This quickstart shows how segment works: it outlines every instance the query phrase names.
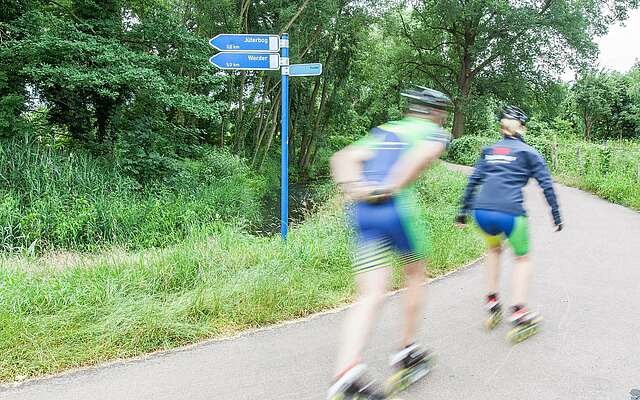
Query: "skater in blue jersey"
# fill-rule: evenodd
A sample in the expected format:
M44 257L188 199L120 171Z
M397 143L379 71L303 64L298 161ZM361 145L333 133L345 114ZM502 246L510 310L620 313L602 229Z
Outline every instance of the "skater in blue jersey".
M527 116L519 107L507 106L503 110L500 122L503 139L492 145L484 148L464 193L461 210L457 220L458 224L465 224L468 216L473 216L488 246L487 265L487 290L486 305L489 315L485 325L491 330L498 325L502 318L502 309L498 294L500 258L504 238L509 242L516 256L516 267L513 280L513 295L510 320L514 325L508 336L513 342L518 342L537 332L541 318L538 313L530 310L526 306L528 289L531 272L531 264L529 258L528 221L523 205L524 200L522 190L531 178L535 178L544 191L557 231L562 230L562 222L551 177L543 157L534 149L524 142L522 134L526 129Z
M442 127L451 105L450 99L442 93L427 88L417 88L401 93L408 100L408 111L403 119L387 123L373 129L366 137L335 154L331 161L332 175L351 205L348 209L349 218L357 237L357 250L354 265L358 290L358 301L349 312L345 324L335 372L335 379L328 392L328 399L377 399L383 397L368 385L363 384L364 365L362 361L362 352L375 318L379 312L391 276L390 255L395 252L403 262L407 285L405 308L405 326L401 339L401 350L390 359L395 372L388 383L388 395L426 375L428 371L429 354L416 342L416 332L420 316L423 294L422 285L425 281L425 261L429 255L430 244L423 218L420 214L413 183L430 162L438 158L448 145L451 137Z

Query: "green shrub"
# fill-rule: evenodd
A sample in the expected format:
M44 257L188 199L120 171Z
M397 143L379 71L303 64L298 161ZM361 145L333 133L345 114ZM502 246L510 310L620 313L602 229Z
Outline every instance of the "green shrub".
M552 147L553 141L544 137L528 136L527 134L525 141L529 145L538 151L543 157L547 162L550 162L552 158Z
M447 161L458 164L471 166L474 165L480 156L482 147L486 146L494 142L497 138L482 136L467 135L453 140L449 148L445 157Z

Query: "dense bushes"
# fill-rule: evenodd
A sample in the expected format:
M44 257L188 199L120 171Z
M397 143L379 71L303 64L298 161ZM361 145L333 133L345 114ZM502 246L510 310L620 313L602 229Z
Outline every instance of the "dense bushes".
M171 186L157 185L142 189L136 181L121 174L115 166L104 164L82 152L59 151L27 139L14 139L1 142L0 151L0 251L28 251L34 254L51 248L62 249L93 250L113 245L122 245L129 248L142 248L162 246L182 240L193 230L217 230L220 222L225 221L241 226L257 222L260 217L260 201L266 188L264 179L253 174L239 158L223 152L210 150L201 160L178 163L171 179Z

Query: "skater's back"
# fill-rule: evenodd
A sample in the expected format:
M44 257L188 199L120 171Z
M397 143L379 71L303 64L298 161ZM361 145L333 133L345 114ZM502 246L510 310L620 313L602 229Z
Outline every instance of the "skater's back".
M539 183L552 210L554 219L559 219L558 205L553 189L553 183L545 162L540 153L524 142L520 135L506 136L493 145L483 148L481 156L470 179L463 198L463 210L480 209L503 212L522 216L526 214L523 204L523 196L522 189L528 182L530 178L535 178ZM474 191L478 185L483 185L474 197Z
M514 215L526 215L522 190L527 184L531 178L535 178L542 189L551 209L552 216L556 225L560 225L560 213L557 200L553 188L553 181L543 157L537 150L525 143L520 133L508 134L503 131L504 136L500 141L482 149L482 153L469 180L462 201L462 212L466 214L473 209L496 211Z

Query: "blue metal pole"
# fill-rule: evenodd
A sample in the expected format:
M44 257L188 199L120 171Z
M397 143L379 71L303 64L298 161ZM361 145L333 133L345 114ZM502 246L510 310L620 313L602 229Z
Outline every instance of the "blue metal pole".
M280 41L281 53L281 87L282 91L281 100L281 235L283 240L286 240L288 229L288 144L289 104L288 98L289 92L288 86L289 72L289 47L288 34L283 34Z

